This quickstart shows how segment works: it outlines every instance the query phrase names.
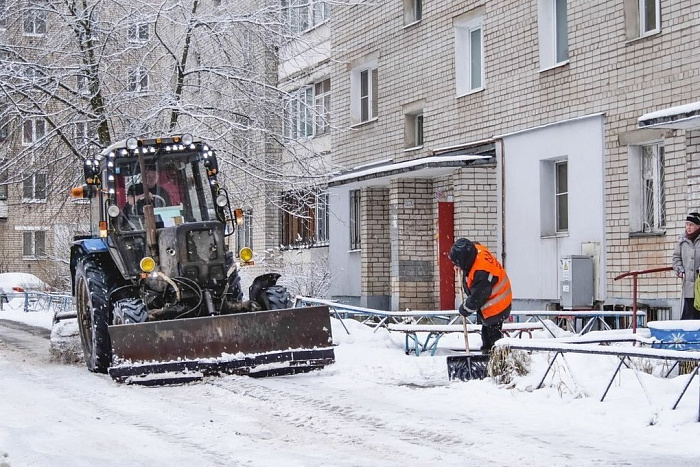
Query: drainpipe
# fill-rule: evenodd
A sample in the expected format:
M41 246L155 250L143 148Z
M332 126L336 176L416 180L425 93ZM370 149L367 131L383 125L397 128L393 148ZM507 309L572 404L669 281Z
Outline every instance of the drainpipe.
M496 141L500 148L501 194L501 201L500 199L501 207L501 263L506 270L506 252L505 248L506 244L506 208L505 185L505 150L503 138L498 138Z

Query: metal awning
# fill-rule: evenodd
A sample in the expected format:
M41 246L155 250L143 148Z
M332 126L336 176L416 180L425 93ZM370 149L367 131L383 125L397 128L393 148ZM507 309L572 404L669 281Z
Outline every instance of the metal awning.
M494 155L472 154L462 154L458 155L446 155L425 157L409 161L397 163L386 161L370 166L365 166L345 172L331 179L328 184L328 188L346 185L352 185L360 187L369 186L383 186L388 184L391 179L408 177L413 178L430 178L449 174L453 170L467 166L477 161L483 161L493 159Z
M638 128L652 128L681 129L685 130L700 129L700 101L688 104L672 107L643 115L638 119Z

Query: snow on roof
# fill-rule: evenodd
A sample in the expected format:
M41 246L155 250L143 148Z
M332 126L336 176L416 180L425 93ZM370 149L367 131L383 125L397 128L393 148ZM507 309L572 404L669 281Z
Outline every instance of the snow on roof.
M426 157L398 163L388 163L382 164L365 169L354 169L330 180L329 186L340 185L350 180L356 181L384 176L388 176L400 173L412 171L420 168L435 167L459 167L464 166L466 162L483 159L489 159L491 156L468 154L463 155L437 156Z
M680 128L686 128L690 120L694 120L700 117L700 101L682 105L676 106L645 114L638 118L638 127L642 128L647 127L659 127L665 124Z

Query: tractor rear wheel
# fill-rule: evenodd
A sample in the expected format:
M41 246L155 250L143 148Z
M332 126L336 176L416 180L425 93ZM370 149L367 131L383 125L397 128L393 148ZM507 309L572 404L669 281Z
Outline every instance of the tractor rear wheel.
M293 304L291 296L286 287L278 285L274 285L265 289L262 293L259 299L265 310L274 310L279 309L292 308Z
M108 300L108 289L109 277L98 265L97 261L92 258L86 258L78 264L76 275L76 303L79 332L86 364L90 371L101 373L106 373L111 363L112 357L111 342L108 330L111 315Z

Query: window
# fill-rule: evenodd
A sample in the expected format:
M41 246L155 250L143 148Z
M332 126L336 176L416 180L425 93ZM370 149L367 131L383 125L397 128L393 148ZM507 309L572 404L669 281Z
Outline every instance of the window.
M657 32L660 30L660 0L638 0L639 10L639 22L640 36L642 36Z
M46 181L47 181L46 174L40 173L33 174L26 174L23 183L23 202L29 201L44 200L46 199L47 186Z
M0 143L6 141L9 135L9 123L4 122L0 119Z
M476 91L483 89L483 31L481 18L470 18L472 19L467 20L463 18L455 20L455 69L456 91L458 97Z
M149 39L149 23L141 23L139 24L133 24L128 27L127 33L129 42L147 42Z
M645 232L651 232L660 230L665 227L665 207L664 184L664 147L658 144L652 145L645 145L641 147L642 161L642 179L641 183L642 193L642 230Z
M76 86L77 87L77 91L81 94L89 94L88 78L86 74L81 74L76 77L77 81Z
M552 159L540 160L540 178L539 182L540 196L540 228L542 237L549 237L567 234L569 229L568 218L568 200L569 196L568 185L568 160L565 156Z
M361 190L352 190L350 193L350 213L349 217L350 223L350 250L359 250L361 247L361 231L360 218L361 214L360 210L361 194Z
M0 160L0 200L8 200L8 184L7 186L8 178L8 170L5 166L6 160Z
M665 158L663 142L632 146L628 148L630 215L630 231L638 233L659 233L664 231L666 223L665 188Z
M555 163L555 208L556 230L557 233L568 231L568 165L566 161Z
M35 143L45 136L45 120L41 118L36 118L27 120L23 124L23 145L27 146Z
M149 88L149 78L146 69L142 67L136 68L130 68L128 71L128 91L133 92L147 91Z
M424 141L423 138L423 127L424 119L422 111L420 112L413 113L405 115L405 148L415 148L423 146Z
M419 21L422 19L422 0L404 0L404 24L409 25Z
M74 139L75 143L82 146L86 144L90 141L88 130L88 125L84 122L76 122L74 129Z
M330 130L330 78L311 85L304 87L286 96L285 101L285 136L294 140L324 134Z
M327 245L329 235L328 228L328 195L312 190L301 190L287 193L283 195L281 209L281 241L283 248L292 248Z
M26 35L42 35L46 34L46 17L45 2L41 0L31 0L28 7L24 10L23 23L23 33Z
M0 28L5 28L7 25L7 9L6 0L0 0Z
M282 9L283 21L291 34L298 34L314 28L328 20L330 17L330 10L328 5L325 0L282 0Z
M331 94L330 96L331 82L329 78L315 84L314 98L316 111L315 120L315 135L326 134L330 129Z
M544 70L567 62L569 58L568 39L568 23L567 0L539 0L538 7L538 22L540 45L540 67Z
M351 96L350 111L351 125L370 121L377 118L378 114L378 70L375 61L352 70L350 77L351 81Z
M23 257L33 257L37 258L46 256L46 235L45 231L38 230L36 231L23 231Z
M244 247L252 248L252 226L253 228L252 210L248 209L243 211L243 225L236 225L235 246L235 252L236 256L238 258L240 250Z

